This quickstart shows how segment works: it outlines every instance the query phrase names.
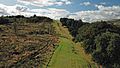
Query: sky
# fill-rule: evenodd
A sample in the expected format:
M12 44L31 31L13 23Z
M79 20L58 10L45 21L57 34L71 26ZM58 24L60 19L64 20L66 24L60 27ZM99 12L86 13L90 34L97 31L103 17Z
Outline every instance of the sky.
M105 20L120 19L120 0L0 0L0 16L13 15L23 15L29 17L29 16L33 16L35 14L38 16L44 16L49 17L53 19L59 19L64 17L76 19L81 19L85 22L92 22L101 20Z

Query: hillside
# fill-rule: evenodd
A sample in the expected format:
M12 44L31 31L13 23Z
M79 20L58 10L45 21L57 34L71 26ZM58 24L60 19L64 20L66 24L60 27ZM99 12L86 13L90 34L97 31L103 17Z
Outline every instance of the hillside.
M116 19L108 21L109 23L113 23L115 25L120 26L120 19Z
M54 29L51 24L52 21L44 17L40 17L24 18L19 16L17 17L18 16L14 17L0 18L0 68L34 68L32 67L38 68L40 67L45 68L47 65L52 56L54 51L57 46L56 44L58 39L54 34L54 31L51 29Z
M25 67L26 68L31 67L44 68L48 67L46 68L81 68L85 67L86 68L90 67L94 68L95 66L95 65L91 60L91 59L90 55L85 54L83 49L80 45L73 42L72 39L73 38L70 34L67 28L62 26L62 24L58 21L52 21L47 18L43 17L34 17L26 18L19 16L15 16L17 17L10 17L0 18L0 40L1 44L0 45L0 67L3 68L7 67L8 68L21 68ZM59 36L59 40L58 38Z
M119 56L120 51L119 53L120 34L119 29L120 31L119 20L105 21L103 21L90 23L82 22L82 20L77 20L65 18L61 18L60 21L49 19L51 18L35 16L30 17L26 17L18 15L19 16L12 16L0 17L0 68L96 68L103 67L107 68L112 66L114 68L118 67L119 68L119 59L117 59Z

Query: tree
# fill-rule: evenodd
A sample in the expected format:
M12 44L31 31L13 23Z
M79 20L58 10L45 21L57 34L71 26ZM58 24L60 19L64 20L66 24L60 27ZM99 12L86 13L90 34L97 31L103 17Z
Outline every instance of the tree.
M96 48L93 52L92 54L93 58L95 61L96 62L102 65L107 68L110 67L115 67L113 66L120 63L120 58L119 60L120 54L120 35L115 33L109 32L108 31L106 32L101 34L95 37L95 44Z
M84 23L83 24L82 20L77 20L65 18L61 18L60 21L62 24L62 26L66 26L70 32L70 34L74 37L76 37L77 33L78 35L78 30Z
M120 68L120 58L119 60L120 54L120 27L117 26L104 21L100 21L102 22L96 22L88 24L83 25L83 26L78 29L78 33L75 39L76 42L83 42L83 45L82 45L85 50L85 52L91 54L92 56L94 61L99 64L106 68Z
M84 44L85 50L88 54L89 53L93 52L94 48L95 50L95 46L94 42L95 36L96 36L103 33L107 31L114 33L116 33L120 34L119 29L120 31L120 28L114 25L110 24L106 23L108 22L102 21L100 22L93 23L89 24L86 24L81 27L78 29L78 33L76 37L76 41L78 42L82 42L80 41L84 42L85 46Z
M9 19L2 17L0 17L0 24L7 24L11 23Z

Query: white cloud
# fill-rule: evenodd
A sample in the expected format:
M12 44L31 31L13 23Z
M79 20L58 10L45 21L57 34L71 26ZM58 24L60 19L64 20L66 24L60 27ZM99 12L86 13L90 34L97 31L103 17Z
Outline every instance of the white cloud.
M53 8L50 8L46 9L34 9L30 10L30 12L39 16L45 16L49 17L53 19L58 19L62 17L67 17L67 16L70 12L64 9L59 9Z
M99 4L103 5L106 5L106 2L102 2Z
M102 5L97 5L95 6L99 9L98 10L90 11L81 11L73 13L69 16L69 18L80 19L81 19L86 22L91 22L103 20L107 20L116 19L120 19L120 6L116 6L106 7Z
M85 6L91 6L102 5L106 5L106 2L94 3L92 3L88 1L89 2L84 2L79 4Z
M45 16L49 17L53 19L58 19L62 17L67 17L68 14L70 14L70 12L64 9L48 8L46 9L38 8L40 9L30 9L25 6L20 5L8 6L1 4L0 5L0 15L20 15L29 16L33 16L35 14L38 16Z
M48 6L57 5L62 6L60 5L67 4L65 5L71 4L71 1L67 0L58 0L60 1L54 0L17 0L18 2L23 3L27 5L32 5L42 7Z
M24 6L18 5L11 6L7 6L2 4L0 4L0 15L19 15L19 14L24 12L28 10L28 8Z
M83 5L88 6L92 4L89 2L82 2L84 3L80 3L80 5Z
M81 11L80 11L72 13L71 13L68 11L64 9L51 8L41 9L43 8L35 9L29 9L28 7L20 5L8 6L1 4L0 5L0 15L20 15L29 16L33 16L35 14L38 16L44 16L49 17L53 19L58 19L64 17L72 18L77 19L81 19L85 22L92 22L102 20L107 20L116 19L120 19L120 6L110 6L106 7L102 5L97 5L95 6L99 9L95 10Z

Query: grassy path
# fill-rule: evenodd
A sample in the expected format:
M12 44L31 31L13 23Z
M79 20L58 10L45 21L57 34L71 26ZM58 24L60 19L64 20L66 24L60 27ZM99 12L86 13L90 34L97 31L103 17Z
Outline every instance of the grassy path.
M73 50L74 50L73 45L73 43L69 40L65 38L60 38L61 42L58 44L60 45L57 50L56 50L54 55L53 56L51 63L50 63L48 68L87 68L89 66L88 62L84 60L84 58L77 54L75 54Z
M91 64L91 61L88 55L86 55L81 47L77 45L73 42L70 40L72 39L71 35L70 35L68 30L63 27L59 24L56 23L54 24L57 31L55 32L58 32L60 35L60 40L59 38L60 41L59 46L56 50L47 68L94 68L94 65Z

